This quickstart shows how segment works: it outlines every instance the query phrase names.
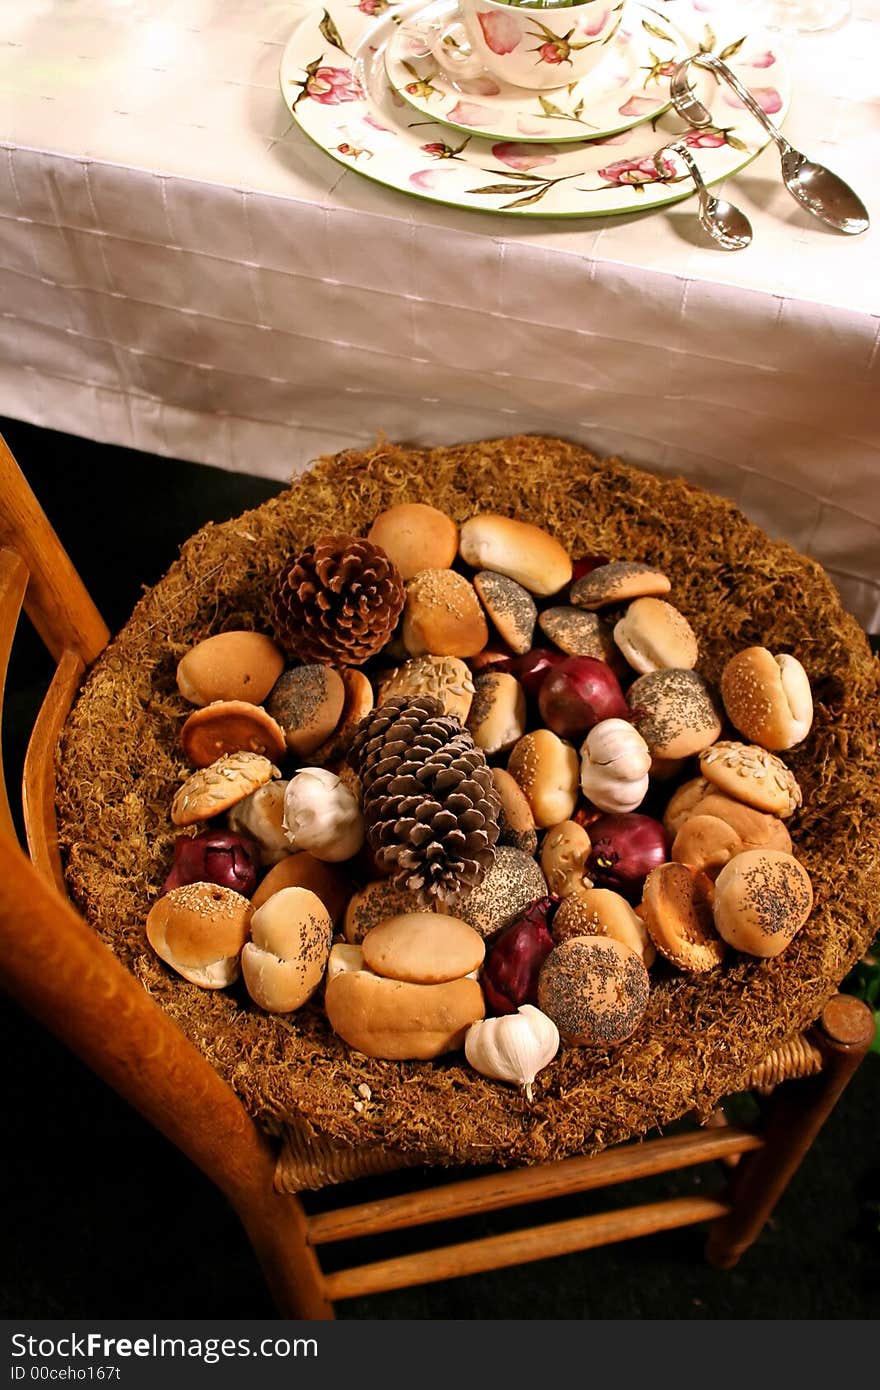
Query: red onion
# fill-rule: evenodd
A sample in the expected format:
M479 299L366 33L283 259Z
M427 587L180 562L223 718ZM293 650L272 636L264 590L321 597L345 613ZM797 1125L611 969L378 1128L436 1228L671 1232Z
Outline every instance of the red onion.
M631 713L618 680L608 663L590 656L568 656L544 675L538 695L538 704L541 716L547 726L561 738L569 739L583 736L598 723L610 718L631 719Z
M669 860L669 840L661 822L643 814L632 812L621 814L607 814L590 823L588 829L592 848L585 865L585 872L597 887L613 889L635 903L640 900L645 878L652 869Z
M173 866L164 885L163 892L195 882L208 882L232 889L247 897L255 891L259 877L260 850L256 842L249 837L225 830L206 830L193 837L182 836L175 842Z
M544 960L555 945L548 928L548 922L557 904L552 897L544 897L535 901L509 926L503 931L488 952L482 971L481 982L487 1005L494 1014L514 1014L522 1003L536 1004L538 975Z
M497 669L513 674L520 683L529 699L536 699L545 676L550 669L564 660L564 653L549 648L535 647L525 654L511 658L506 664L500 664Z
M573 560L573 568L572 583L576 582L585 575L600 567L610 564L610 556L595 554L590 554Z

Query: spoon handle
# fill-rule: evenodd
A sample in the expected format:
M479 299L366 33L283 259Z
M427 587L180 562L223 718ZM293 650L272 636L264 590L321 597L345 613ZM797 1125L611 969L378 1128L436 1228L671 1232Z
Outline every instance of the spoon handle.
M727 83L740 99L749 111L759 122L771 137L777 146L781 155L784 156L792 151L791 145L753 96L726 63L715 55L706 53L698 55L693 60L698 64L715 73Z

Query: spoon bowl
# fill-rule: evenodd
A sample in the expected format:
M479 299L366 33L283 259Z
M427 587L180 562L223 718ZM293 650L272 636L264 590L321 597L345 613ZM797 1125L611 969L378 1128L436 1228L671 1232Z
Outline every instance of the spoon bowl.
M659 169L663 155L676 154L681 158L694 182L699 198L699 221L704 230L719 247L728 251L744 249L752 242L752 227L744 212L729 202L710 194L693 155L686 145L680 142L676 142L655 154L655 163Z
M710 53L699 53L686 58L675 67L670 83L670 93L675 110L692 126L699 129L713 124L712 114L695 95L688 79L689 64L694 63L711 71L727 83L776 144L781 157L781 169L784 186L804 209L832 228L847 234L857 234L869 228L869 215L860 198L843 179L794 148L748 90L723 60Z

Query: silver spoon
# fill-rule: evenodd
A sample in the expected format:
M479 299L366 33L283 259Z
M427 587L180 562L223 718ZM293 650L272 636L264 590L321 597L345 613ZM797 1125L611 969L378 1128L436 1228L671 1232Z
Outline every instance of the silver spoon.
M724 250L739 250L748 246L752 239L752 227L746 215L738 208L726 201L710 194L698 167L688 147L684 143L675 142L665 147L654 156L655 165L660 173L664 170L659 162L664 154L675 153L682 159L695 184L699 199L699 219L702 227L713 240Z
M781 171L784 185L801 206L828 225L846 234L857 234L869 228L869 215L860 198L840 177L794 148L724 61L711 54L703 53L686 59L676 67L670 85L670 92L676 111L697 129L712 124L712 115L694 94L688 83L687 70L691 61L716 73L734 90L742 102L773 139L781 155Z

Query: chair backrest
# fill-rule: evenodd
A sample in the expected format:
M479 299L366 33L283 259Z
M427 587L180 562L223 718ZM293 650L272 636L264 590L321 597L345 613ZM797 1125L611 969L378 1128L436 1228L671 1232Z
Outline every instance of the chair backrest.
M279 1308L298 1307L302 1316L328 1316L326 1299L303 1299L290 1270L281 1268L272 1241L285 1224L302 1245L302 1214L297 1203L273 1191L276 1152L231 1089L73 908L66 895L55 817L54 749L83 674L108 643L108 629L4 440L0 436L0 714L14 632L23 606L58 666L33 729L25 762L23 800L30 860L19 846L5 780L0 777L0 985L202 1169L231 1201L245 1225Z

